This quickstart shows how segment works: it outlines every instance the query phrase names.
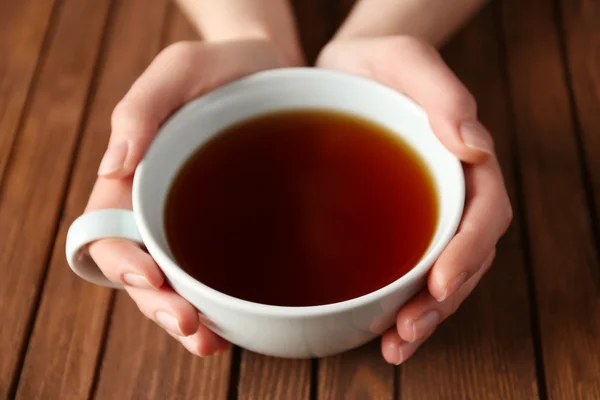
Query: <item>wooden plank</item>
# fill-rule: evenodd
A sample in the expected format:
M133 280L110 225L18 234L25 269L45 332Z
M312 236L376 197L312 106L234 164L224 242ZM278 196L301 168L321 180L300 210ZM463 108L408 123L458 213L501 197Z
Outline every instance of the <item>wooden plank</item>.
M95 397L99 399L155 399L159 400L172 399L225 399L227 395L230 360L231 356L229 352L204 359L192 355L161 329L143 316L125 292L118 292L109 331L105 354L101 365L98 386ZM176 9L172 9L166 29L166 42L171 43L179 40L194 39L196 35L187 22ZM147 29L140 27L128 27L127 32L132 34L137 30L141 30L140 34L156 36L157 27L161 24L155 19L155 24L149 24L147 20L136 17ZM153 39L148 45L148 49L157 49L157 42ZM134 0L136 7L144 7L145 0ZM162 8L162 3L153 7L156 15ZM115 59L112 64L117 72L120 62ZM128 74L128 81L132 82L136 75ZM136 14L132 8L129 16L131 20ZM147 63L150 53L145 54Z
M98 387L95 398L100 399L154 399L158 400L173 399L227 399L229 368L231 355L227 352L204 359L193 355L155 324L144 317L125 293L118 293L109 333L105 357L101 366Z
M17 397L22 399L41 398L79 399L88 397L94 385L94 375L103 343L108 312L110 307L111 291L88 284L74 275L66 265L64 255L64 241L69 225L83 210L96 177L95 173L108 138L110 115L113 107L122 96L131 82L145 67L158 48L160 28L165 7L148 7L143 0L135 2L129 1L115 1L102 62L104 68L97 79L81 143L67 197L66 204L51 258L48 275L18 389ZM98 10L87 7L69 18L70 24L81 18L82 25L90 18L98 18ZM84 46L97 51L101 45L97 40L94 45L90 36L71 32L72 36L79 37ZM74 56L81 57L81 51L73 51ZM88 0L87 4L102 3L95 0ZM82 7L83 1L72 1ZM64 62L73 62L67 56Z
M561 0L564 29L569 76L574 98L577 118L579 124L583 150L586 157L588 178L591 183L591 201L595 209L596 245L600 246L599 240L600 220L600 79L600 17L600 2L592 0Z
M394 367L385 362L381 354L380 338L370 343L357 349L335 356L322 359L319 364L318 387L318 398L323 400L336 399L342 400L349 399L394 399Z
M1 185L12 147L17 134L19 122L23 113L27 96L34 78L34 72L40 56L45 35L50 21L55 0L24 0L22 1L5 1L0 4L0 52L1 56L0 67L0 185Z
M502 3L509 74L515 120L522 187L537 299L541 332L541 345L548 397L554 399L595 399L600 398L600 298L600 268L592 237L591 219L582 177L581 162L570 103L565 71L560 49L554 2L549 0L533 0L529 1L507 0Z
M6 395L19 369L19 363L30 332L30 323L36 308L48 257L52 244L82 118L100 41L106 19L109 1L83 1L67 0L59 10L56 20L56 26L49 41L48 52L41 65L39 78L12 160L11 168L7 171L3 194L0 200L0 286L0 314L3 318L0 339L0 396Z
M399 397L409 399L513 399L517 400L537 398L536 372L531 330L524 257L524 247L520 233L521 221L515 219L511 228L499 245L495 264L455 315L443 323L425 345L401 368ZM506 84L501 69L498 38L496 34L494 10L488 7L445 49L445 55L450 65L478 99L481 120L494 134L499 158L503 168L507 187L516 211L520 206L516 203L514 172L512 163L513 153L511 146Z
M243 351L241 360L240 373L240 379L237 391L239 399L250 400L306 400L310 399L311 367L310 361L302 360L283 359L263 356L247 351Z

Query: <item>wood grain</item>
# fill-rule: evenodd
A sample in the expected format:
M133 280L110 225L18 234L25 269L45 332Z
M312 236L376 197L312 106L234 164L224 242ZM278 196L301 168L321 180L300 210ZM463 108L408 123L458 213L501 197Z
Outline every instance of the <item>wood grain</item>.
M0 166L0 187L2 183L5 171L25 106L27 97L34 79L34 72L42 51L42 46L51 17L55 0L24 0L22 1L3 1L0 5Z
M580 130L582 150L585 156L588 178L591 184L591 202L594 208L596 243L599 252L600 212L600 49L600 2L595 0L561 0L564 39L566 44L566 53L568 64L569 80L568 82L574 96L575 111Z
M335 29L334 22L336 1L309 0L292 0L298 26L300 38L305 53L307 64L312 65L321 49L325 45L332 35Z
M248 351L243 351L241 359L240 378L237 391L239 399L246 400L308 400L310 395L311 377L311 363L307 360L299 360L283 359L259 355Z
M168 18L166 22L165 33L163 40L163 45L165 46L183 40L196 40L201 38L198 33L185 16L173 2L170 3L168 13Z
M400 382L400 397L408 399L532 399L538 397L524 258L524 247L520 234L521 221L516 219L498 247L497 257L493 267L455 315L441 325L434 335L414 357L402 366ZM498 37L495 30L494 10L488 6L445 50L444 54L450 65L476 97L479 107L481 120L494 134L498 156L502 165L507 187L515 209L519 207L516 196L509 121L510 113L507 107L507 94L499 54Z
M543 362L548 396L553 399L595 399L600 398L600 298L600 268L593 243L591 221L582 175L580 154L577 147L576 128L570 104L565 71L560 49L554 2L547 0L532 0L527 2L508 0L503 2L503 17L508 60L508 68L515 120L522 188L535 282L543 356Z
M66 265L64 257L64 239L70 224L83 210L96 177L96 170L108 139L110 115L115 104L123 95L132 81L145 67L158 48L160 32L165 7L147 7L145 2L128 0L115 2L100 63L104 67L99 71L82 135L82 139L67 196L66 203L53 251L46 283L17 394L21 399L40 398L80 399L87 397L93 387L94 375L103 343L111 296L111 291L88 284L74 275ZM98 14L99 10L86 9L68 17L72 24L80 18L82 24L88 23L85 18ZM90 45L90 37L72 31L71 35L84 45ZM99 7L101 2L90 0L86 3ZM97 51L100 46L99 42L89 48ZM81 56L81 51L73 51L73 55ZM72 1L80 6L85 3L80 1ZM50 209L59 207L49 204ZM144 47L138 43L148 43ZM65 62L73 62L67 57Z
M370 399L394 399L394 367L383 360L380 348L380 339L376 339L370 343L359 348L345 353L320 360L318 383L318 398L323 400Z
M116 299L107 340L105 355L100 368L98 385L95 398L102 399L154 399L158 400L175 399L225 399L227 395L230 360L231 355L227 353L204 359L192 355L161 329L143 316L125 292L119 292ZM182 40L193 39L196 35L179 11L173 7L166 22L164 44ZM158 50L157 34L161 25L158 18L163 14L164 8L157 9L153 15L155 23L151 25L144 19L139 19L140 26L135 29L122 27L129 33L150 36L152 40L146 39L146 50L144 56L146 63L150 61L150 57ZM144 7L145 2L141 0L133 1L136 9L131 8L127 14L129 21L135 19L137 7ZM115 73L120 69L118 60L112 60ZM135 74L128 74L129 83L142 71L136 71ZM163 1L163 7L167 4Z
M336 19L336 31L344 21L349 15L354 6L358 1L356 0L337 0Z
M56 26L49 38L48 53L41 63L38 82L32 96L31 104L13 154L11 168L7 171L3 195L0 201L0 275L0 312L3 321L0 334L0 396L6 395L20 368L18 364L30 333L30 322L36 309L43 278L54 237L82 117L110 1L82 0L66 0L60 8L55 20Z
M105 357L101 365L99 381L95 399L139 399L143 400L192 399L226 399L229 377L230 356L229 352L203 359L193 355L155 324L144 317L125 292L120 292L117 297L109 333Z

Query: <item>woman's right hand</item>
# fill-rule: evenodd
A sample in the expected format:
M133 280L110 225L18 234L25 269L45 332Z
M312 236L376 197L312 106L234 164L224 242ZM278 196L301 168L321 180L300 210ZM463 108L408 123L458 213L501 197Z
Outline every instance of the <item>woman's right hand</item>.
M422 107L427 114L432 130L444 146L464 163L466 192L465 207L462 220L456 234L434 264L428 278L427 288L423 290L401 308L398 313L395 327L384 333L382 341L382 354L389 363L399 364L411 357L443 320L452 315L469 295L492 264L497 243L508 227L512 218L512 210L490 134L478 120L476 103L473 97L445 63L437 51L429 44L414 37L398 35L394 36L335 39L327 45L320 55L317 63L319 67L332 69L363 76L380 82L410 97Z
M114 109L111 122L112 128L108 147L98 170L98 177L85 211L111 208L132 209L132 175L161 124L180 107L191 100L234 79L263 70L289 66L271 42L261 39L221 42L179 42L168 47L159 54ZM89 245L89 254L110 281L124 285L127 292L144 315L157 323L180 342L193 354L205 356L224 350L228 344L203 325L203 318L191 304L177 294L166 284L164 275L150 255L134 243L120 239L104 239Z

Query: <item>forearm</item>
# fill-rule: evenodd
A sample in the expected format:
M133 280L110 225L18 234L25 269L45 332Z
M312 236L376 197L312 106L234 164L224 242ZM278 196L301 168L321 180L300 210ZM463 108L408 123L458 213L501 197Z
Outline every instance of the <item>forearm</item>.
M287 63L294 65L303 64L303 58L298 38L295 20L291 9L288 0L175 0L186 15L207 41L219 41L245 39L269 39L277 46Z
M336 34L336 38L385 36L392 35L411 35L426 41L436 46L441 46L454 33L475 13L488 1L484 0L359 0L349 16Z

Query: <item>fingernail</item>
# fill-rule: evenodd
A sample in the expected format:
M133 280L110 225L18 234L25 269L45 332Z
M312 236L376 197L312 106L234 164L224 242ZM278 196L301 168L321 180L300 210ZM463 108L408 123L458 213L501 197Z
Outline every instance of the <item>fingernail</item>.
M435 328L436 328L440 321L440 313L436 310L431 310L422 314L417 320L413 322L413 336L411 342L413 342L432 333Z
M465 145L469 147L489 154L493 153L494 146L492 138L486 129L479 122L475 121L476 122L463 122L460 127L460 134Z
M155 319L157 323L170 332L175 335L184 336L179 326L178 320L172 315L167 312L163 311L159 311L155 313Z
M102 176L111 174L123 168L126 160L128 149L128 144L125 140L114 144L110 144L105 153L99 167L98 171L98 175Z
M149 289L153 288L152 286L147 279L143 276L138 274L132 273L127 273L123 275L122 279L127 285L138 288L145 289Z
M447 283L445 289L444 293L441 297L437 299L439 303L443 301L447 298L455 293L465 282L467 278L467 272L462 272L459 276L455 278L451 281Z

